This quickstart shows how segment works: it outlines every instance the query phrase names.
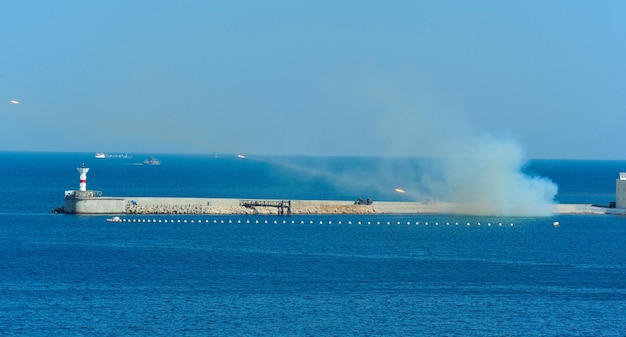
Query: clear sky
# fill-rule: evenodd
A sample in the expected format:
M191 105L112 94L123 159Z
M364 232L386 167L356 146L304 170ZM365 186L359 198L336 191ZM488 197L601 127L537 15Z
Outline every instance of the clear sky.
M202 1L64 1L3 0L0 6L0 151L73 151L127 153L219 153L393 156L436 156L479 138L517 142L527 158L626 159L626 1Z

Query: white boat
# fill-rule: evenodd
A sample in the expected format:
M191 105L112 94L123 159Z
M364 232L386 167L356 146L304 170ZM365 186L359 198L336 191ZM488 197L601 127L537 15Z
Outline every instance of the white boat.
M110 158L119 158L128 159L132 158L132 155L126 154L112 154L100 153L96 153L95 156L95 158L101 159Z
M143 161L143 165L160 165L161 163L162 162L154 157L151 157L151 159L147 159Z
M109 222L122 222L121 218L119 216L115 216L111 218L107 218L106 221Z

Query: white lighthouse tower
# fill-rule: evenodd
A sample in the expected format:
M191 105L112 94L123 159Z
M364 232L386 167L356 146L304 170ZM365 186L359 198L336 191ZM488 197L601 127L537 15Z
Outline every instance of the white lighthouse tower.
M87 189L87 174L90 169L83 164L76 169L80 173L79 182L79 190L65 190L65 201L63 207L60 208L60 212L64 213L87 214L118 214L126 212L126 202L124 197L102 197L102 191L90 190Z
M65 195L66 199L69 198L92 198L101 196L101 191L87 190L87 174L90 168L85 167L84 163L76 169L80 173L79 180L79 190L66 190Z
M78 171L80 175L79 186L79 191L85 191L87 190L86 187L87 180L86 179L87 172L89 171L89 168L86 168L84 162L81 167L77 168Z

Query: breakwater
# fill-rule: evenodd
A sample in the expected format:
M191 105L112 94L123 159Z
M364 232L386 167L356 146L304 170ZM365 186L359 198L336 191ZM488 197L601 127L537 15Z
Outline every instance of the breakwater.
M266 215L311 214L373 214L383 212L371 205L356 205L352 202L348 201L278 200L252 200L205 198L133 198L128 201L124 213L131 214L233 214Z
M235 215L239 214L260 215L316 214L462 214L469 214L462 211L469 209L466 205L438 202L374 202L368 205L356 204L352 201L330 200L262 200L215 198L178 198L156 197L95 197L93 198L74 198L66 199L66 203L61 211L66 213L87 214L196 214ZM552 208L552 214L603 214L626 215L626 209L602 207L586 204L554 204Z

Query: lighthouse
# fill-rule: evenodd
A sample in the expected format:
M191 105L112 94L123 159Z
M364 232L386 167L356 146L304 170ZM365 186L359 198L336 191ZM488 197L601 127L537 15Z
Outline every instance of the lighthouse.
M90 190L87 189L87 174L89 170L84 163L76 169L79 173L79 190L65 190L65 201L63 206L57 211L63 213L86 214L98 214L125 213L125 198L102 197L102 191Z
M86 181L87 183L86 177L87 173L89 170L89 168L86 168L84 162L81 167L77 168L78 171L80 175L79 180L79 191L86 191Z

